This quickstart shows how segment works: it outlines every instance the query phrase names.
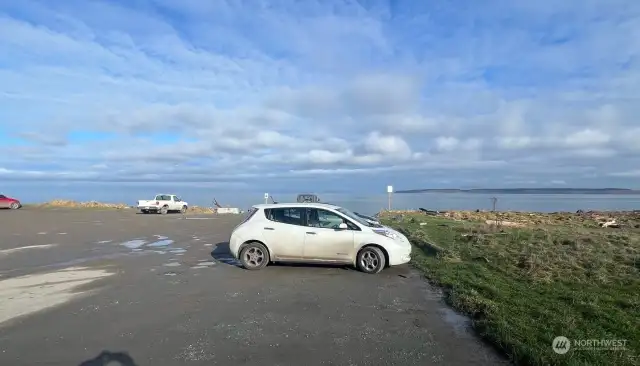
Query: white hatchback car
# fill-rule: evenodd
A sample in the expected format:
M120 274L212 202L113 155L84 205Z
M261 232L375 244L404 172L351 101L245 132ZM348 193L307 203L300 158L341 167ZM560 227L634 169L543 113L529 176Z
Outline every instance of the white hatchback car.
M230 253L247 269L255 270L263 268L271 262L295 262L351 264L363 272L374 274L389 266L404 264L410 261L412 246L406 237L393 229L365 220L347 209L334 205L318 203L279 203L254 205L249 211L243 222L234 229L229 240Z

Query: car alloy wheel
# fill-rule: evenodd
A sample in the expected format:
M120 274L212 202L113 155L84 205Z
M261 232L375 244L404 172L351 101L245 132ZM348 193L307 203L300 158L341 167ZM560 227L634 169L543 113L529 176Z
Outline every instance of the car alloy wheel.
M385 257L383 252L378 248L374 246L369 246L364 248L358 253L357 260L357 266L359 270L365 273L372 274L378 273L385 267L386 263Z
M242 249L240 257L241 262L244 268L251 270L256 270L264 268L269 262L269 255L268 251L266 247L260 243L255 242L249 244Z

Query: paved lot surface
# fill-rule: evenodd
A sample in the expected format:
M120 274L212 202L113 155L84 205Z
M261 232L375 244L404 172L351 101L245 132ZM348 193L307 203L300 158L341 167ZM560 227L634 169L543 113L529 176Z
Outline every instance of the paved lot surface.
M295 266L271 266L258 272L239 269L226 253L229 234L239 218L235 216L140 215L127 211L59 210L25 209L0 213L0 365L226 365L493 365L505 362L471 334L464 319L444 306L440 295L407 267L391 268L377 275L366 275L348 268Z

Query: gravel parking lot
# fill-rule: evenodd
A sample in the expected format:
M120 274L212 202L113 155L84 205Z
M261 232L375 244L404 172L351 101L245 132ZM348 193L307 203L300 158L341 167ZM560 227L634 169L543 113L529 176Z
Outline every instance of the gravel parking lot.
M115 365L384 365L494 365L506 362L470 333L466 320L444 306L439 294L408 267L391 268L377 275L366 275L345 267L271 265L260 272L240 269L225 251L231 230L240 220L240 216L140 215L132 211L112 211L26 208L21 210L0 212L0 365L107 365L109 360L119 361Z

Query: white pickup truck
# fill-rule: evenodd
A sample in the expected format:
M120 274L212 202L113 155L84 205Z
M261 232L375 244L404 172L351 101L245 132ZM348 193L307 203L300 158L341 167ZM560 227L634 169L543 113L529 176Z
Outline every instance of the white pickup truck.
M188 207L188 203L181 200L178 196L171 194L157 194L153 200L138 200L137 208L141 212L145 214L150 213L155 213L166 214L170 211L179 211L183 213L187 211Z

